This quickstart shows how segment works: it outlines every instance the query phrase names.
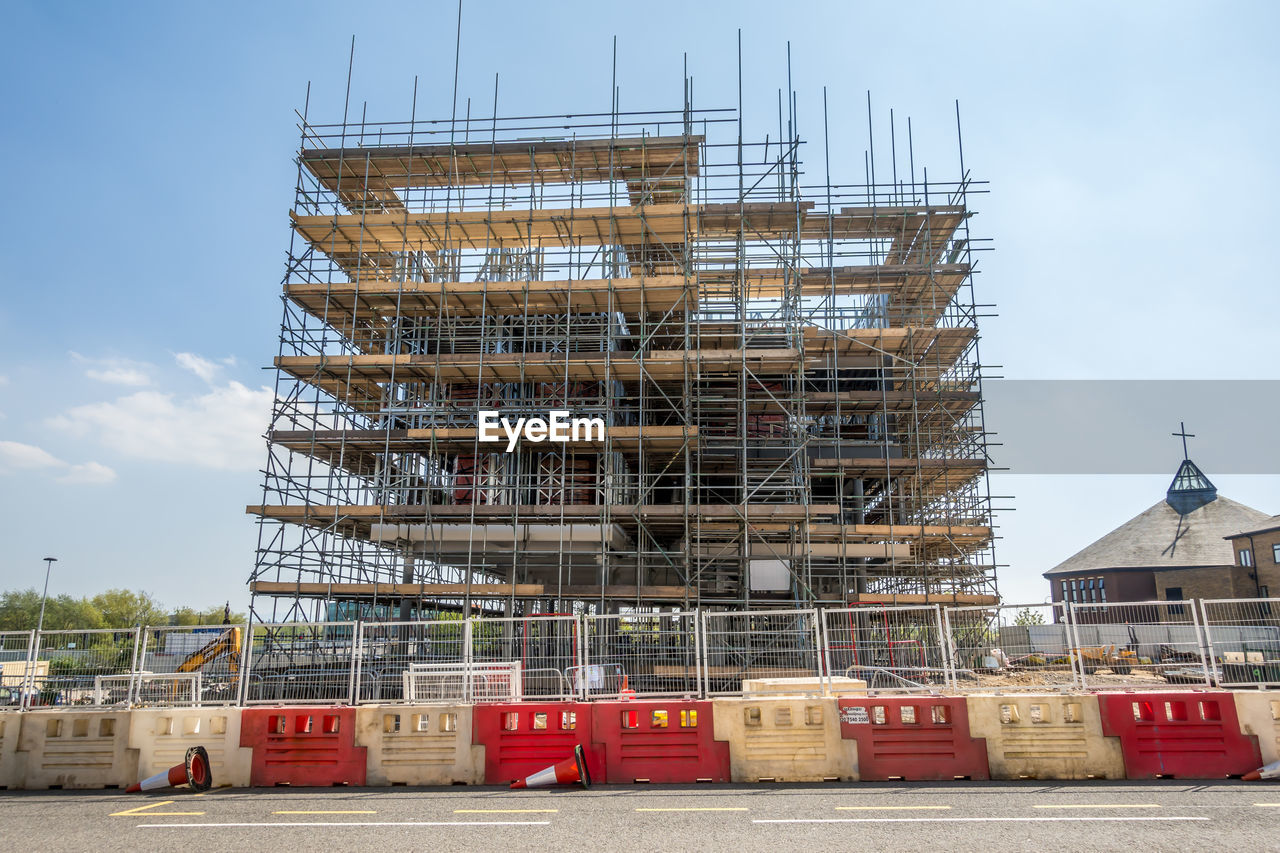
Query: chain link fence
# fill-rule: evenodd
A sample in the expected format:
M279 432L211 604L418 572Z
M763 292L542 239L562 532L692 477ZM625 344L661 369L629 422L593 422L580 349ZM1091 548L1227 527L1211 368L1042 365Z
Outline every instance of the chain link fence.
M574 615L552 614L521 617L472 618L471 623L470 662L474 664L519 664L521 681L519 695L528 700L565 700L575 698L577 694L570 679L574 670L582 665L582 621Z
M133 686L135 704L152 707L203 705L233 705L240 701L241 661L247 625L231 625L166 627L149 627L143 630L138 661L137 678Z
M436 700L467 701L457 697L466 695L464 668L469 659L470 622L460 618L455 620L361 623L357 671L357 701L361 703L395 703L424 700L414 695L406 674L415 667L428 668L446 674L453 673L454 683ZM430 695L423 680L423 695Z
M2 631L0 635L0 709L16 709L23 706L30 677L34 674L30 672L35 631Z

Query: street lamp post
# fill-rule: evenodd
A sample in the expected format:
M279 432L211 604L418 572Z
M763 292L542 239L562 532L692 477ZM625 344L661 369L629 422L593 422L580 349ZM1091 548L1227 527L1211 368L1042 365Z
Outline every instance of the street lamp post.
M46 563L46 576L41 603L41 607L37 629L37 635L42 629L50 574L52 563L57 561L57 557L48 557L43 558Z

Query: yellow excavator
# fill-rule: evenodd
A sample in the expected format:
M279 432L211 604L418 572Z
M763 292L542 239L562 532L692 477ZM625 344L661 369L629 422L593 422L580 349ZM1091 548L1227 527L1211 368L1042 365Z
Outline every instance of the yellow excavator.
M225 656L229 656L229 667L232 675L237 675L240 661L241 631L238 626L230 626L216 638L187 657L174 671L181 673L188 673L197 671Z
M1137 650L1139 645L1133 626L1129 624L1128 629L1130 641L1126 648L1122 648L1117 644L1088 647L1073 648L1071 652L1074 658L1079 660L1085 674L1092 674L1101 669L1109 669L1116 675L1127 675L1141 663Z

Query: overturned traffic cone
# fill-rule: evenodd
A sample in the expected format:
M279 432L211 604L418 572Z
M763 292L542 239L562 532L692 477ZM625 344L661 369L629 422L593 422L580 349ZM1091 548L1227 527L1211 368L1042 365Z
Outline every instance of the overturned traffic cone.
M132 785L127 789L127 793L150 791L168 787L188 786L195 791L206 791L211 787L212 781L208 753L202 745L187 749L184 762Z
M582 746L578 743L575 747L573 756L521 780L514 781L510 787L516 789L561 785L581 784L585 788L590 788L590 778Z
M1242 778L1243 781L1254 781L1275 779L1280 777L1280 759L1246 774Z

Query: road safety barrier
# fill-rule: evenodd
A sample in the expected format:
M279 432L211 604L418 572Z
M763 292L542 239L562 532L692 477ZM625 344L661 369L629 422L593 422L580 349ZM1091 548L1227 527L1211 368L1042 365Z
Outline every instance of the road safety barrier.
M367 749L355 745L355 709L327 707L283 707L279 708L247 708L242 710L240 746L252 749L250 784L254 786L292 785L326 787L340 785L362 786L366 783Z
M1263 765L1280 759L1280 691L1252 692L1239 691L1234 694L1236 708L1243 734L1257 737Z
M355 744L367 750L367 785L422 785L482 784L484 780L484 748L473 744L473 726L472 705L423 705L363 706L357 709Z
M1127 779L1172 777L1177 778L1208 779L1240 776L1262 765L1258 738L1243 733L1237 713L1235 699L1230 692L1202 692L1107 694L1098 695L1104 735L1120 737Z
M1119 739L1103 736L1097 696L1031 695L1020 694L995 696L971 695L967 697L970 731L973 736L985 739L990 775L992 779L1122 779L1126 777Z
M21 788L25 774L26 753L19 753L17 750L23 715L17 714L0 714L0 789L12 789Z
M714 732L717 740L728 742L731 782L802 782L839 780L854 781L858 779L856 741L842 739L836 698L783 697L751 699L724 698L713 701Z
M989 778L986 742L970 736L968 710L963 697L923 696L919 697L880 697L864 699L837 698L842 738L856 740L859 777L863 780L881 781L898 779L912 781L967 779L984 780Z
M594 747L591 741L593 704L570 702L485 703L473 707L473 743L484 747L484 783L489 784L505 784L524 778L571 755L575 745L581 745L587 754L589 772L593 779L606 779L605 751Z
M138 753L138 778L146 778L183 761L187 750L199 745L206 749L214 787L248 787L251 780L252 749L241 747L241 713L238 708L182 708L158 710L135 710L130 715L128 745Z
M128 745L130 711L85 710L77 711L30 712L22 714L18 748L25 764L23 787L30 789L62 788L69 789L125 788L137 780L138 753Z
M604 752L605 773L598 779L609 783L626 784L637 782L667 783L730 782L730 745L715 738L713 706L710 701L660 701L625 701L592 703L590 713L593 748Z

